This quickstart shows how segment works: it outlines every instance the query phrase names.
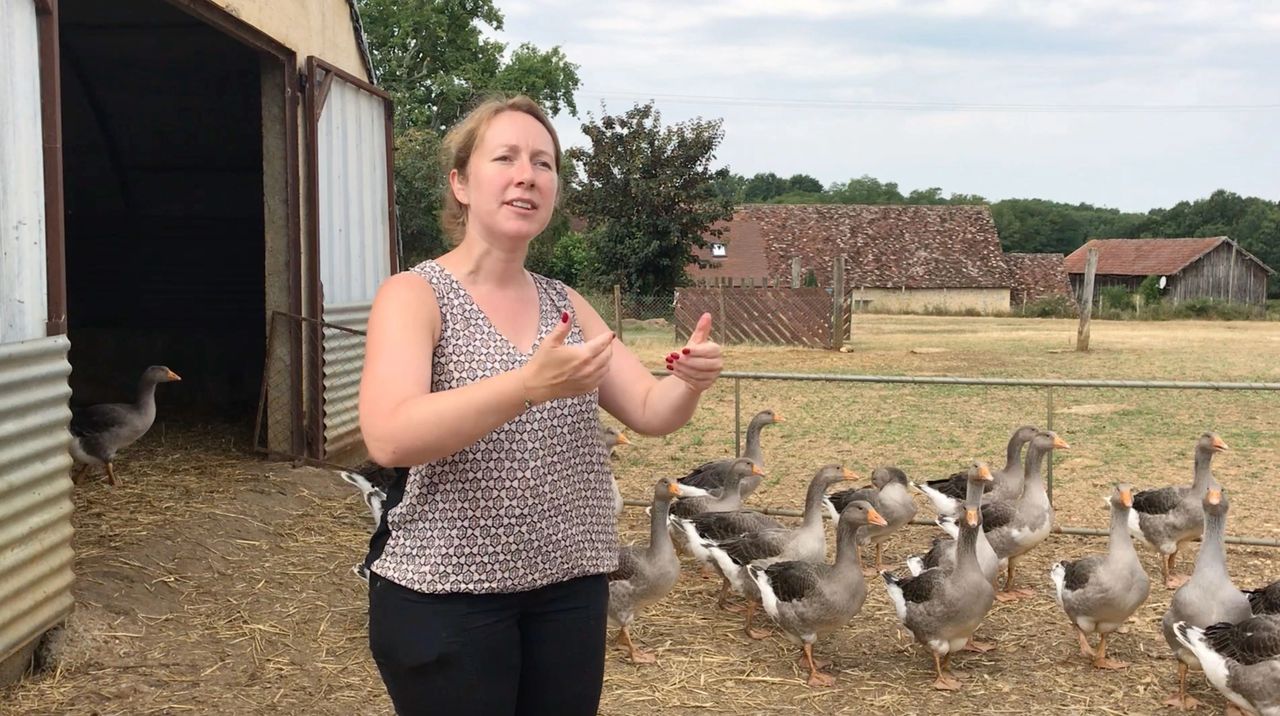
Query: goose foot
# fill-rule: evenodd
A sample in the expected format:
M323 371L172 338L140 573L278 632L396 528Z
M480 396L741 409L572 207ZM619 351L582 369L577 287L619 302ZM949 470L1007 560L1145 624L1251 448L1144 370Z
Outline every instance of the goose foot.
M1180 575L1171 575L1165 579L1165 585L1167 589L1176 589L1182 586L1190 579L1189 575Z
M1125 669L1129 667L1129 663L1110 659L1105 657L1099 659L1095 659L1092 663L1093 667L1098 669L1117 670Z
M656 663L657 659L655 654L638 649L633 647L629 656L629 661L634 664L651 664Z
M1017 591L1000 591L995 594L995 599L1003 603L1016 601L1024 597Z
M754 640L762 640L771 636L772 632L766 629L757 629L749 626L748 628L744 629L744 633L750 638Z
M723 601L718 604L719 608L725 611L736 614L745 612L746 608L744 605L736 602Z
M986 642L982 642L971 638L961 650L980 653L987 653L997 648L994 643Z
M1163 702L1163 704L1180 711L1193 710L1204 704L1202 702L1189 695L1175 693Z
M961 682L951 676L939 676L932 684L933 688L938 690L955 691L962 689Z
M1229 703L1225 712L1226 716L1250 716L1233 703Z
M829 674L824 673L820 671L813 671L806 682L809 687L831 687L835 685L836 681L835 677Z
M807 666L811 664L818 670L826 669L831 666L833 662L828 659L821 659L811 656L811 650L807 653L803 651L796 656L796 662Z
M1025 587L1020 589L1014 590L1019 596L1023 598L1027 598L1034 597L1038 592L1033 588Z
M811 644L805 642L802 652L796 660L809 667L810 674L806 684L811 687L828 687L835 685L835 676L821 672L823 668L830 666L831 662L826 660L818 661L813 657Z

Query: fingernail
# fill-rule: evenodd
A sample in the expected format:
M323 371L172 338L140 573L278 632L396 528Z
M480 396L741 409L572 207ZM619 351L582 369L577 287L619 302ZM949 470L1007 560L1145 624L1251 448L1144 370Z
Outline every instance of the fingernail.
M667 366L666 366L668 370L673 370L673 365L670 363L668 363Z
M568 323L570 318L569 312L565 311L561 315L561 323Z
M688 348L683 348L681 352L686 355L690 354L690 349Z

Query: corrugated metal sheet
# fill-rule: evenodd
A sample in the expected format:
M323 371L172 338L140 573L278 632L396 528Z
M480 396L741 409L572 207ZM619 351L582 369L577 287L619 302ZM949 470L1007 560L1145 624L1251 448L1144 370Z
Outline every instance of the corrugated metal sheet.
M0 662L61 621L72 609L72 548L70 458L67 448L69 433L68 340L63 335L0 345Z
M335 455L354 445L361 439L358 421L358 389L365 353L365 336L361 333L351 333L326 327L324 333L323 381L324 385L324 438L326 455ZM372 302L341 306L325 306L324 321L365 332Z
M318 123L318 206L319 257L324 306L342 306L371 301L377 288L390 273L390 225L388 197L385 107L382 99L356 87L335 76Z
M0 270L0 344L44 337L47 314L47 298L41 114L37 29L34 3L29 0L0 0L0 98L0 167Z

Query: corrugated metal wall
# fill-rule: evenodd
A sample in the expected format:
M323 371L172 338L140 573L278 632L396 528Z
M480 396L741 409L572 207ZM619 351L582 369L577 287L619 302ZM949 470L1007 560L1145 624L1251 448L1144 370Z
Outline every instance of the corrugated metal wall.
M335 76L317 125L319 210L319 253L324 321L364 331L375 292L390 271L390 229L385 105L382 99ZM358 384L364 356L364 336L325 329L323 362L325 455L335 455L359 442L357 403Z
M28 340L44 336L47 316L47 297L40 86L36 16L32 0L0 0L0 98L0 173L0 335L0 343Z
M64 335L0 345L0 662L58 623L72 610L72 548L70 458L67 448L69 416L68 358L69 342Z

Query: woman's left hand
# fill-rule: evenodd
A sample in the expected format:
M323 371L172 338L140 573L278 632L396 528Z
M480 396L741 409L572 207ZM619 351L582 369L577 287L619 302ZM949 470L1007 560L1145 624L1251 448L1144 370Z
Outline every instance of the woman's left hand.
M712 317L710 313L704 313L700 318L687 343L680 351L669 354L666 358L667 369L684 382L691 389L700 394L711 386L724 368L721 347L710 339L712 324Z

